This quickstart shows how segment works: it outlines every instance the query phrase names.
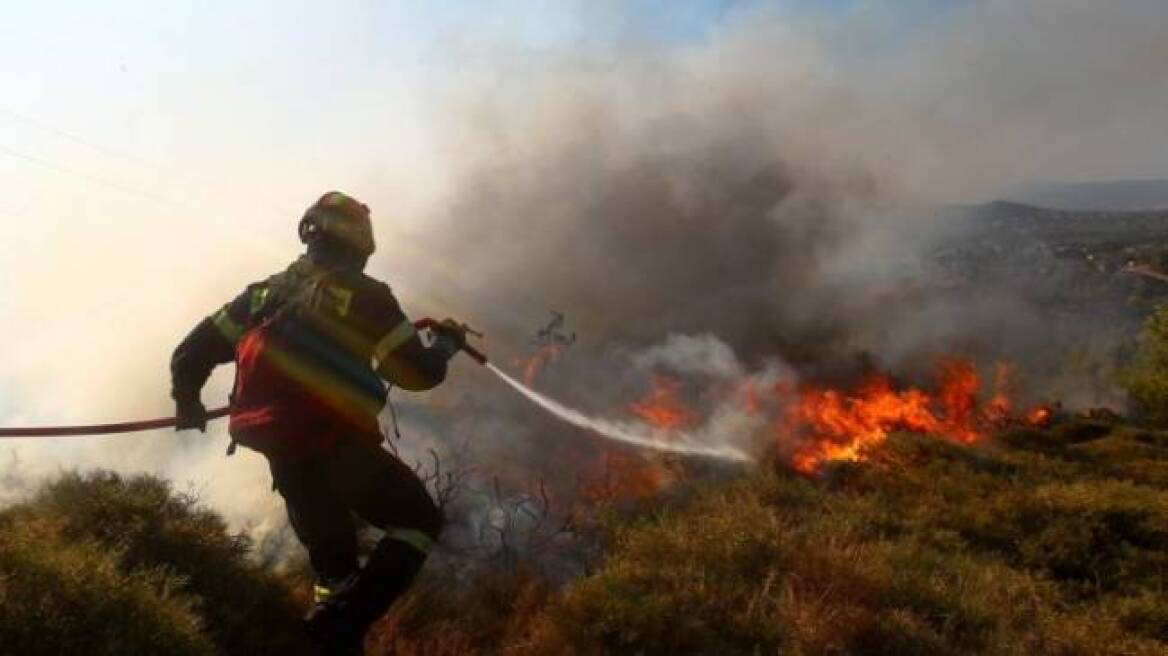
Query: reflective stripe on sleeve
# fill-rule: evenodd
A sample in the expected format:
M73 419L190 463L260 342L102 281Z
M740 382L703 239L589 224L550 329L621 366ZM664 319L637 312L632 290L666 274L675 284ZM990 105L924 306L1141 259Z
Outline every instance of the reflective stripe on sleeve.
M379 368L381 363L395 350L404 344L417 333L412 323L408 320L403 320L400 324L381 339L379 343L375 346L373 354L374 368Z
M332 589L318 583L313 585L313 599L314 603L319 604L323 603L332 596Z
M233 320L226 308L218 311L212 318L212 322L222 335L230 344L235 345L239 339L243 332L243 328Z
M266 286L253 290L250 299L250 313L253 317L263 306L269 294L269 290Z
M405 543L413 547L423 554L429 554L435 543L431 537L421 531L412 529L398 528L392 528L386 532L386 537L392 539Z

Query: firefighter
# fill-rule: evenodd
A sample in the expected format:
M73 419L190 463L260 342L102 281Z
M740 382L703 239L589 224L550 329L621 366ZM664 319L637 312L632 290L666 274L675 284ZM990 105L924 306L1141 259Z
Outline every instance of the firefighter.
M205 429L207 416L199 394L215 365L235 361L236 375L231 402L229 454L239 443L267 456L275 489L283 496L291 526L307 550L316 577L315 604L303 620L309 637L329 653L360 654L366 629L410 586L442 529L443 515L411 468L383 449L378 416L389 394L385 382L414 392L433 388L445 379L448 360L464 345L465 330L449 319L441 324L427 347L387 286L362 272L375 247L368 207L340 192L328 192L308 209L298 227L307 252L284 271L246 288L239 296L197 325L175 350L170 366L178 429ZM360 568L354 514L386 533Z

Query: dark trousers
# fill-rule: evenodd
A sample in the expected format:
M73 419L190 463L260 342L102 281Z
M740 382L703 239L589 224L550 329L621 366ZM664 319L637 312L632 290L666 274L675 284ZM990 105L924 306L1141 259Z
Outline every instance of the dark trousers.
M414 472L397 458L379 447L354 441L342 441L327 453L303 459L270 462L276 488L284 498L292 527L309 554L311 565L322 582L331 586L345 579L358 570L358 550L354 514L377 528L390 532L401 530L420 532L431 540L437 540L443 524L443 517L424 485Z

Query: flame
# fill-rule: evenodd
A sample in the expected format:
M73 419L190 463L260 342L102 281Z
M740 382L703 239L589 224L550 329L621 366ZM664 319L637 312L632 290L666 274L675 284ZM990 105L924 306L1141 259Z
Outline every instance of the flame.
M764 410L763 403L757 384L753 381L748 381L741 389L741 403L743 411L750 416L756 416L761 414Z
M972 444L982 440L987 417L1009 408L1003 392L999 391L986 407L980 408L977 399L980 382L972 362L958 359L939 360L937 367L938 390L934 395L914 387L897 390L888 376L872 375L852 392L810 387L800 390L789 405L785 417L775 424L776 438L787 444L793 436L799 445L791 457L792 468L806 474L813 474L828 460L860 460L866 450L884 441L892 431L906 431L932 435L961 444ZM1005 379L1005 374L999 374L999 385Z
M638 453L629 453L606 449L601 454L601 461L590 473L580 479L578 486L584 497L593 502L631 500L643 500L652 497L676 479L676 474L668 465L668 461ZM664 376L654 376L650 389L643 398L630 404L628 408L641 420L662 431L682 430L696 423L699 415L681 400L681 382Z
M664 430L677 430L694 424L697 417L696 413L683 404L680 398L680 382L666 377L659 376L654 377L651 391L640 401L630 404L630 409L644 421L657 428Z
M528 387L533 387L535 380L543 369L548 365L558 359L562 354L562 348L558 345L550 344L543 346L539 349L523 363L523 381Z
M1039 427L1047 427L1053 422L1054 412L1050 406L1040 405L1027 411L1025 418L1026 423L1032 426Z
M983 416L988 424L1002 429L1011 422L1013 417L1013 405L1010 399L1013 392L1014 369L1012 365L1005 363L998 363L996 367L994 385L994 392L991 398L985 405L982 411Z
M601 455L599 466L579 481L579 488L584 497L593 502L649 499L674 480L675 475L665 463L655 461L638 454L629 454L606 450Z
M830 460L863 460L868 452L897 431L919 433L966 446L981 442L991 433L1023 422L1039 426L1049 425L1055 412L1051 406L1042 406L1017 414L1014 408L1014 368L1008 364L997 364L985 398L981 379L972 359L944 358L936 362L935 384L926 388L899 384L889 376L873 372L851 389L799 384L787 378L765 385L753 377L724 388L721 401L734 404L743 414L760 419L791 468L806 475L814 475ZM677 478L685 461L667 462L607 450L603 452L603 466L579 483L586 497L593 500L636 499L652 496ZM699 410L685 404L682 381L658 375L643 398L627 406L639 419L662 431L684 431L698 425L704 417ZM706 393L702 398L720 396Z

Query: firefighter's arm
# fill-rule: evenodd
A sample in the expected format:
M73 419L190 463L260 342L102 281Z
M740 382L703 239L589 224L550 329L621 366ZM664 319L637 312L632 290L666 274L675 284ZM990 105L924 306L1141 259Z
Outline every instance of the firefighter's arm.
M249 292L245 292L215 313L201 321L182 341L175 350L171 359L172 397L176 403L177 428L181 430L189 428L205 429L206 413L200 397L202 389L215 366L234 360L234 346L247 322Z
M393 297L389 295L380 306L384 314L380 323L388 328L376 342L373 351L373 366L379 375L396 386L412 391L421 391L431 389L444 381L447 373L447 362L457 350L457 345L451 345L449 337L439 336L430 347L424 345L413 323L406 317Z
M382 339L375 348L373 356L373 363L378 374L388 381L399 387L411 391L421 391L433 388L444 381L447 373L447 361L454 351L442 347L442 342L437 342L429 348L424 345L412 323L407 319L403 318L402 322Z

